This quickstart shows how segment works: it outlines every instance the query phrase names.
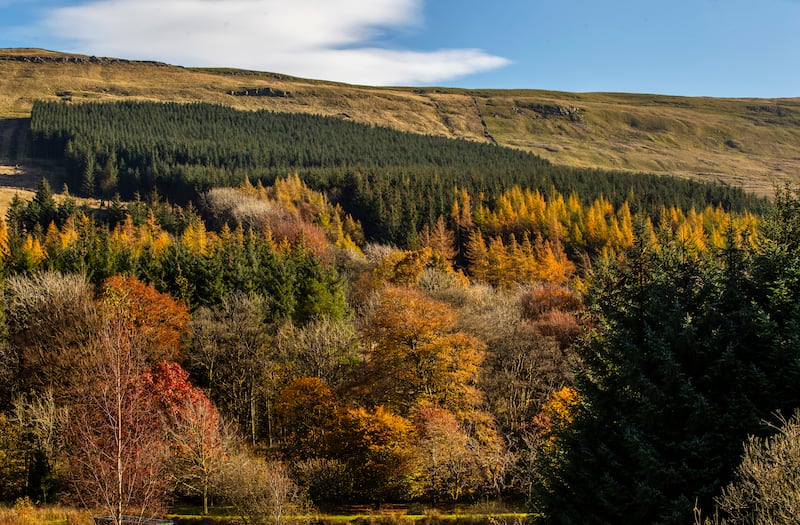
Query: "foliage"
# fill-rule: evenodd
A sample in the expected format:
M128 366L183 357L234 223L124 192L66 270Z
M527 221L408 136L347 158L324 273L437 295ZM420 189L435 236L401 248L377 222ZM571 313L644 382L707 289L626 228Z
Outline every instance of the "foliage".
M373 411L362 407L341 409L337 414L335 432L329 437L329 451L347 466L348 474L353 480L353 494L362 499L379 502L398 501L408 498L410 489L406 475L411 471L410 457L413 433L413 426L408 420L388 409L378 406Z
M701 255L678 235L656 247L639 237L625 259L597 267L590 286L589 305L596 318L596 332L578 351L585 364L577 378L578 400L573 422L557 434L558 444L539 464L545 479L540 481L537 509L545 513L549 523L615 523L633 521L640 523L677 523L689 521L694 498L707 503L723 482L730 480L739 456L739 445L749 433L759 435L775 410L790 410L799 401L795 378L800 367L794 348L798 336L795 312L798 290L790 277L796 273L796 253L770 239L757 250L730 233L725 251Z
M147 285L133 277L116 276L105 280L102 286L103 292L103 307L111 309L112 314L124 312L124 320L137 335L143 339L149 353L148 361L154 364L166 361L176 361L182 357L182 349L189 321L188 308L168 295L157 291L152 285Z
M24 462L26 475L26 487L25 495L34 497L41 503L53 502L64 488L63 481L65 434L69 419L69 408L58 401L52 388L42 392L32 392L21 395L15 399L13 406L12 419L20 439L19 460Z
M387 287L380 292L378 305L365 331L368 340L366 381L373 403L393 408L403 415L409 414L412 408L423 401L432 402L457 413L467 410L477 405L481 396L476 388L479 367L482 361L484 346L482 342L468 334L457 330L455 312L445 304L430 299L419 291L395 287Z
M230 446L228 435L213 404L200 389L189 383L189 374L176 363L161 362L155 373L145 372L143 380L155 397L159 413L164 416L163 427L167 434L170 456L167 470L181 494L202 496L203 514L208 514L209 499L216 488L215 483L222 469Z
M276 418L283 436L283 450L291 458L313 458L325 455L328 449L328 438L336 423L336 400L333 392L324 381L316 377L300 377L295 379L280 391L276 399L275 406Z
M498 457L492 454L487 454L488 450L458 422L452 413L432 405L422 405L417 411L415 424L418 434L418 439L414 447L414 458L423 493L428 498L434 501L456 502L467 497L476 497L489 483L487 477L492 470L498 467L497 463Z
M722 494L716 501L724 516L723 523L747 525L773 525L794 523L800 513L800 432L800 413L796 412L790 420L782 419L774 435L764 438L750 436L745 444L742 460L736 470L734 480L722 490Z
M137 192L145 194L155 188L175 200L199 194L215 186L237 186L248 176L266 183L298 170L311 185L340 195L343 208L364 225L367 237L409 246L425 225L433 229L438 218L451 213L453 187L465 188L473 197L483 193L490 201L515 185L545 192L576 193L588 201L603 195L619 198L634 196L629 206L654 211L661 206L676 206L684 210L709 204L742 209L760 207L759 202L732 188L667 177L556 166L527 152L480 143L407 133L320 116L259 111L245 112L204 104L167 104L132 102L72 105L38 102L33 107L31 125L35 154L63 159L71 178L70 186L84 188L84 193L117 191L127 199Z
M285 465L278 461L261 459L245 451L228 458L220 475L219 483L224 500L234 507L237 515L244 524L262 525L266 524L280 525L285 514L291 509L299 507L302 503L298 488L291 479Z

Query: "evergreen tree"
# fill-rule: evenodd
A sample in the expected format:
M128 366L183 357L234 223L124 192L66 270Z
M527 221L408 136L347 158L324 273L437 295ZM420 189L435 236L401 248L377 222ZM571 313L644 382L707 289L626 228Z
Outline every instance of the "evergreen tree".
M535 510L545 513L549 524L689 523L696 498L709 509L711 497L731 478L747 434L763 435L776 411L791 411L798 399L797 316L776 317L778 298L796 314L800 296L799 280L787 281L783 260L729 237L728 248L715 255L698 252L673 240L659 249L639 237L623 261L612 261L595 271L586 301L595 315L595 332L579 351L584 364L576 378L580 399L572 424L558 433L558 446L547 451L541 464ZM757 271L769 261L772 275Z

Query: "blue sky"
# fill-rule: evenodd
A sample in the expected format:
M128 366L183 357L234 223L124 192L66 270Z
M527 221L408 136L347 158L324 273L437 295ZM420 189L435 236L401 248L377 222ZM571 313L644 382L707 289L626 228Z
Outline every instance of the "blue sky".
M800 0L624 0L604 2L593 0L243 0L0 0L0 47L33 47L123 58L157 60L185 66L230 66L354 83L382 85L434 85L479 88L527 88L585 92L606 91L729 97L800 97Z

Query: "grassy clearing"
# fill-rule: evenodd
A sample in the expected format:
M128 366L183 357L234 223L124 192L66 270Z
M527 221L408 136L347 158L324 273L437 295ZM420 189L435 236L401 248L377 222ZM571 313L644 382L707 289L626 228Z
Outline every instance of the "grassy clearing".
M644 94L575 93L529 90L468 90L437 88L376 88L308 80L274 74L225 69L184 68L160 64L70 56L75 61L63 61L61 54L36 50L0 50L0 118L28 117L33 99L84 101L133 99L187 102L202 101L240 108L316 113L414 132L486 141L485 130L500 144L530 150L555 162L576 166L657 172L734 184L763 195L786 181L800 181L800 99L725 99L676 97ZM286 96L233 96L230 91L268 87ZM35 60L21 61L19 57L40 57Z
M14 506L0 506L0 525L93 525L92 512L79 509L57 505L36 506L28 500L19 500Z
M340 507L319 510L313 509L301 514L295 514L283 517L287 522L320 525L342 525L346 524L363 525L435 525L439 524L454 525L520 525L525 522L529 515L517 508L494 503L483 503L475 505L441 508L419 504L409 505L387 505L375 506L367 505ZM200 507L179 506L173 508L167 516L175 521L177 525L219 525L237 521L230 507L211 507L207 516L200 515Z
M326 512L310 511L300 515L291 515L284 518L287 523L326 525L352 524L357 525L409 525L413 524L432 525L522 525L529 516L517 509L493 504L481 504L442 510L416 505L388 505L377 508L369 506L350 507ZM28 500L19 500L14 506L0 506L0 525L92 525L94 512L60 505L34 505ZM208 516L200 516L198 507L177 506L166 516L178 525L220 525L239 522L238 517L234 516L230 507L212 507Z

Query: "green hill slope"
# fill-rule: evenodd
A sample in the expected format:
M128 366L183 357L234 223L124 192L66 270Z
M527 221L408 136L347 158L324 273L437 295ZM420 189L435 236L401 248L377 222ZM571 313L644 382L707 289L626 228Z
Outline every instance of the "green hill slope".
M27 118L35 99L83 101L117 100L202 101L244 109L264 109L321 114L413 132L497 143L531 151L554 162L574 166L656 172L726 182L760 194L769 194L777 183L800 180L800 99L721 99L622 94L577 94L529 90L471 90L428 88L374 88L300 79L274 74L236 70L184 68L164 64L82 56L27 49L0 49L0 118ZM10 172L7 152L0 151L0 171ZM15 157L24 158L23 153L15 151Z

